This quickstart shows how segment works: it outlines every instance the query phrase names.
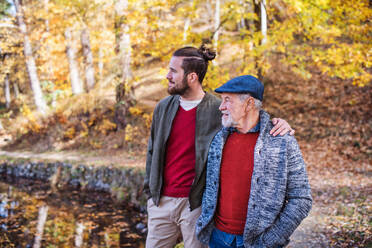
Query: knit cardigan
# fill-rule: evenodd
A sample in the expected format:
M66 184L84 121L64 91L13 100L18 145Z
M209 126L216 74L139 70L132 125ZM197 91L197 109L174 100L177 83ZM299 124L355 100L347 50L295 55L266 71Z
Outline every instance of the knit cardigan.
M251 183L251 190L248 205L246 221L243 236L245 247L285 247L289 242L289 238L300 223L308 214L311 208L312 202L311 191L303 158L297 142L293 136L287 135L275 137L269 134L270 131L273 126L270 120L270 116L264 111L260 111L260 133L254 149L254 168ZM213 217L216 211L218 199L220 169L222 152L225 143L231 129L226 128L222 128L214 137L210 146L208 155L207 166L206 188L203 195L202 204L202 212L196 224L196 235L201 242L208 244L214 225Z

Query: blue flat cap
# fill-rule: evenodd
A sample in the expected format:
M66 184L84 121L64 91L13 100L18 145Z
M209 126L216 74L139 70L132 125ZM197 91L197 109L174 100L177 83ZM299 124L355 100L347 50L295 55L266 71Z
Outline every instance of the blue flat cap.
M232 79L227 82L215 90L215 92L220 93L248 93L253 97L261 101L263 100L264 87L262 83L255 77L250 75L244 75Z

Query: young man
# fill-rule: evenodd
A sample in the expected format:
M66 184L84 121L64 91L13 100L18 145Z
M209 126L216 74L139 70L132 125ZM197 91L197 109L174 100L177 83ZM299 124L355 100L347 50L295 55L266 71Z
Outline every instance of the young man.
M205 167L209 144L213 137L220 128L221 115L218 109L221 101L216 97L203 91L202 82L207 71L209 61L214 59L216 54L203 46L198 49L193 47L185 47L175 51L170 61L167 77L169 82L168 87L169 96L161 100L157 105L154 111L148 146L144 191L150 196L147 203L148 211L148 233L145 247L173 247L176 243L181 233L186 248L196 248L204 246L195 238L195 223L201 211L200 205L205 184ZM272 132L283 133L292 130L284 120L276 121L280 123Z
M222 123L223 127L214 137L209 149L207 164L206 187L203 197L202 208L202 213L197 221L196 232L199 239L212 248L235 247L283 247L288 244L290 235L307 215L311 208L312 202L311 192L303 159L295 137L288 135L275 137L269 134L273 127L268 114L261 109L264 87L260 81L252 76L241 76L231 80L215 90L222 95L222 102L219 108L222 113Z

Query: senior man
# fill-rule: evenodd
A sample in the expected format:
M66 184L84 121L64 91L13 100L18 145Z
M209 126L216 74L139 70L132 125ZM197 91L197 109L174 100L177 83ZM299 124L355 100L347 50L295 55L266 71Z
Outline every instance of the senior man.
M289 242L289 237L310 211L312 203L311 192L304 162L296 139L291 135L275 136L270 135L271 124L269 114L261 110L264 88L263 84L256 78L249 75L244 75L233 79L216 89L216 93L221 93L222 102L219 108L222 113L222 122L223 128L215 135L209 149L207 167L206 186L202 202L202 212L197 222L196 233L199 240L213 248L218 247L285 247Z

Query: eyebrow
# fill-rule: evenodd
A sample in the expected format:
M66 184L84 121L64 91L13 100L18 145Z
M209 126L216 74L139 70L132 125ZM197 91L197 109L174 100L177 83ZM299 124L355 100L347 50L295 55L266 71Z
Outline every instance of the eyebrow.
M171 67L168 68L172 71L178 72L177 71L175 68Z

